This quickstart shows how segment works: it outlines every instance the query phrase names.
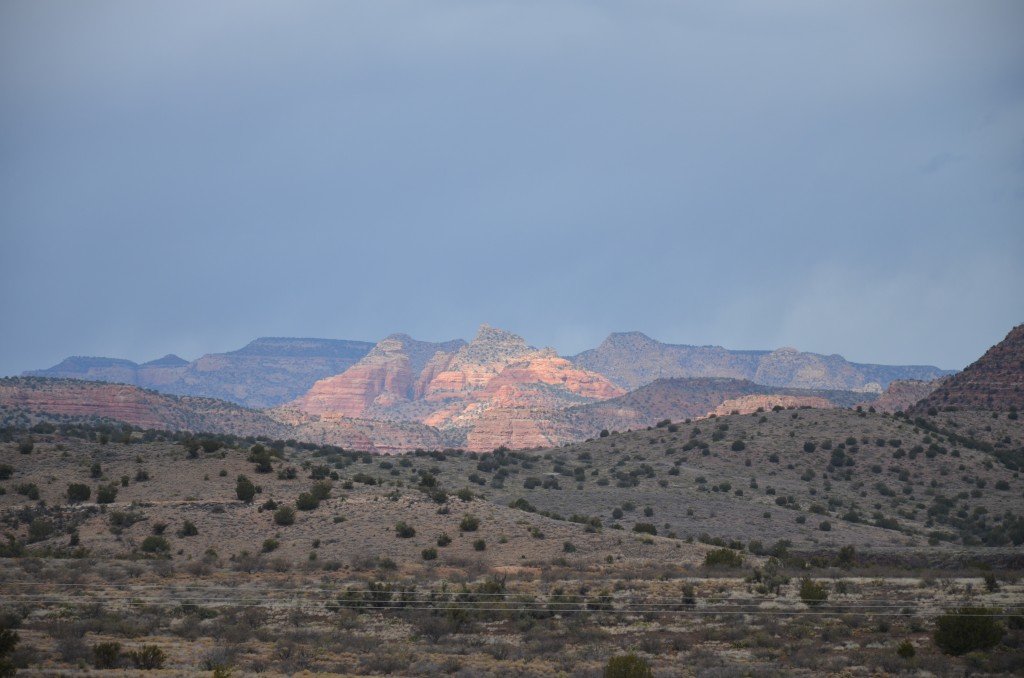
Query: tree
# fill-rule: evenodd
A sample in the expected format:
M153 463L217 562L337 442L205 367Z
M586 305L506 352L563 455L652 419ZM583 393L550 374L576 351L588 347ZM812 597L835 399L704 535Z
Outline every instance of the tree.
M801 582L800 593L801 600L805 603L811 606L818 605L826 601L828 597L828 592L824 584L818 584L806 576Z
M400 538L409 538L414 537L416 533L415 529L404 522L400 522L395 525L396 536Z
M67 492L68 501L71 503L75 503L87 501L91 495L91 490L88 485L81 483L73 483L68 485Z
M308 511L316 509L319 505L319 500L311 493L307 492L303 492L296 498L296 506L299 510Z
M293 524L295 519L295 510L289 506L281 506L274 512L274 520L276 524L283 526L288 526Z
M649 665L645 660L632 653L627 655L619 656L610 658L606 666L604 673L604 678L652 678L653 674Z
M93 662L96 669L107 669L114 668L121 654L121 647L120 643L114 642L97 643L93 647Z
M167 540L163 537L155 535L150 535L144 539L141 545L141 551L148 553L167 553L170 549L170 545Z
M256 486L244 475L238 475L236 482L236 495L239 500L248 503L252 501L256 494Z
M944 653L952 655L961 655L972 651L991 648L1001 640L1004 630L1002 626L996 619L994 610L978 607L963 607L950 610L936 619L935 642Z
M115 502L118 492L118 487L114 484L110 484L106 485L102 485L97 488L97 503L102 504L110 504Z
M185 520L181 529L176 533L180 537L186 537L195 536L199 534L198 530L196 526L193 522L189 520Z
M136 668L144 670L154 670L162 668L166 660L166 655L162 649L155 645L147 645L138 650L130 651L127 655Z

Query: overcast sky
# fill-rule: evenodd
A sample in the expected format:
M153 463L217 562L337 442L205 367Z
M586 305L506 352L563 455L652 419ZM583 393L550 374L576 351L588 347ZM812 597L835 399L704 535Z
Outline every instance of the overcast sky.
M239 347L258 335L376 339L399 330L430 341L472 336L480 322L501 326L568 354L597 345L610 331L641 330L662 341L744 348L796 347L866 361L964 367L1024 317L1024 3L984 1L731 2L410 0L233 2L102 2L6 0L0 14L0 374L48 366L73 353L151 359L173 351L187 358Z

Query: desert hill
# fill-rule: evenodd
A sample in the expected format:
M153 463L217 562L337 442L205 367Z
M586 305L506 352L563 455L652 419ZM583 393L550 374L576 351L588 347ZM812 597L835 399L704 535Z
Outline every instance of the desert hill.
M972 410L1017 411L1024 410L1024 325L1018 325L1011 330L1003 340L988 350L983 356L959 373L947 379L917 405L913 410L920 413L934 408L944 410L951 408Z
M0 378L0 414L7 423L32 418L57 421L101 419L121 422L143 429L220 433L241 436L279 438L374 452L387 453L415 449L434 449L444 447L445 441L436 429L413 422L370 421L350 418L311 416L285 409L264 411L255 410L217 399L189 396L174 396L129 385L79 380L32 377Z
M604 374L621 386L632 389L661 378L688 377L725 377L750 380L767 386L811 389L854 390L880 392L894 379L931 380L952 372L929 366L895 366L851 363L838 355L823 355L798 351L792 348L781 348L773 351L757 350L750 351L730 350L716 346L675 345L659 342L639 332L612 333L601 345L569 358L578 366Z

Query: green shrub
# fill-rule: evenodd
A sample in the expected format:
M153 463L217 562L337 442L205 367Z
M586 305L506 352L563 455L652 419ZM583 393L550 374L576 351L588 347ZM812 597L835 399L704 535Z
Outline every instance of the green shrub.
M312 493L304 492L300 494L296 500L296 506L299 510L308 511L316 509L319 505L319 501Z
M39 486L34 482L24 482L14 486L14 492L35 501L39 499Z
M655 525L651 523L636 523L633 527L633 531L639 533L643 533L653 535L657 535L657 530Z
M140 547L143 552L150 553L166 553L170 551L170 545L164 537L155 535L150 535L144 539Z
M9 479L13 475L14 469L11 465L7 464L0 464L0 480L5 480Z
M473 544L473 548L477 551L484 551L486 548L486 544L485 540L481 538L474 541Z
M950 610L937 618L934 641L944 653L952 655L961 655L969 652L991 648L1001 640L1004 630L995 616L995 610L978 607L962 607Z
M198 530L196 526L193 522L189 520L185 520L181 529L176 533L180 537L186 537L195 536L199 534Z
M815 582L808 577L806 577L802 580L799 592L801 600L805 603L812 606L821 604L827 600L828 596L828 592L824 584L820 584Z
M83 483L73 483L68 485L66 493L69 502L74 503L87 501L91 495L91 490L89 486Z
M477 530L479 526L479 519L471 514L466 514L462 519L460 523L460 530L464 532L473 532Z
M36 517L30 522L28 530L28 538L29 542L35 542L42 541L50 537L53 533L55 528L52 522L42 517Z
M431 547L429 548L423 549L421 553L423 560L427 561L436 560L438 553L436 548Z
M908 640L904 640L897 646L897 655L904 659L912 659L916 654L916 650L913 644Z
M740 567L743 563L743 556L736 551L728 548L721 548L706 553L704 565L710 567L716 566L729 567Z
M400 522L395 525L395 532L397 537L402 538L411 538L415 536L416 532L414 528L403 522Z
M114 642L104 642L93 645L93 663L96 669L109 669L115 667L121 655L121 647L120 643Z
M130 651L127 655L136 668L144 670L154 670L162 668L166 660L166 656L163 650L157 646L153 645L147 645L138 650Z
M269 538L264 541L261 549L263 553L270 553L274 551L279 547L279 542L275 539Z
M289 506L281 506L274 512L274 520L277 525L286 526L294 524L295 518L295 510Z
M450 544L452 540L448 534L444 532L438 536L436 542L438 547L444 547Z
M632 653L627 655L619 656L610 658L604 670L604 678L653 678L653 674L649 665L645 660Z
M244 475L238 475L236 482L236 495L239 500L248 503L252 501L256 494L256 486Z
M324 480L314 484L310 489L310 493L318 502L329 499L332 488L332 484L328 481Z
M110 504L115 502L118 492L118 488L116 484L100 485L97 489L96 501L100 504Z

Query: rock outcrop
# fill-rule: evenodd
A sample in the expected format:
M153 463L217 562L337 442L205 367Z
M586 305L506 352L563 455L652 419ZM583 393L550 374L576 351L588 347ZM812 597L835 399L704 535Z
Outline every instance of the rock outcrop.
M706 415L724 416L732 414L749 414L761 411L769 411L777 407L786 409L808 407L812 408L827 409L837 407L834 403L822 397L812 396L796 396L771 394L772 395L750 395L728 399Z
M365 358L342 374L319 381L309 392L292 403L293 407L309 414L370 418L377 420L413 422L434 427L447 442L472 449L491 449L500 445L539 445L553 440L539 423L529 423L538 411L555 410L623 395L626 391L600 374L581 369L549 349L533 349L518 335L485 325L470 343L425 344L397 334L379 343ZM478 434L473 433L479 426L486 427Z
M314 414L338 414L350 417L360 417L373 405L388 408L411 400L416 396L416 381L432 358L447 355L464 343L460 340L441 343L419 342L401 333L383 339L363 358L342 373L317 381L308 392L295 401L294 406L303 411Z
M886 391L873 401L861 403L865 408L872 407L877 411L889 413L906 412L921 400L927 397L939 387L949 377L945 377L930 381L906 380L896 380L890 383Z

